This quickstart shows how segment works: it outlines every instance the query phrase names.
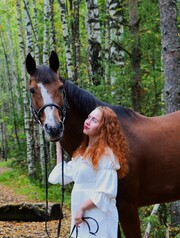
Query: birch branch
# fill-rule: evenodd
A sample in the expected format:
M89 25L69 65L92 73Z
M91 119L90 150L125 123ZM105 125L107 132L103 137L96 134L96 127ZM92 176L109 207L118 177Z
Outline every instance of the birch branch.
M151 223L150 221L147 225L144 236L144 238L148 238L151 230ZM152 211L150 216L152 216L156 214L159 208L160 204L155 204Z

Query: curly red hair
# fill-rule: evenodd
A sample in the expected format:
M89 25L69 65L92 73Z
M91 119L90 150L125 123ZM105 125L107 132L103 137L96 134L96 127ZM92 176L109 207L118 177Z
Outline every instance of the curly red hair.
M118 171L118 175L120 179L121 178L123 177L127 174L128 170L128 164L129 150L128 145L118 118L114 111L108 107L104 106L98 106L97 109L101 111L102 115L101 120L99 126L99 135L96 143L87 151L86 150L86 149L88 145L88 136L85 136L83 141L76 151L74 152L73 157L80 155L85 157L88 156L92 161L93 167L97 168L99 160L100 160L107 147L111 148L115 156L121 167Z

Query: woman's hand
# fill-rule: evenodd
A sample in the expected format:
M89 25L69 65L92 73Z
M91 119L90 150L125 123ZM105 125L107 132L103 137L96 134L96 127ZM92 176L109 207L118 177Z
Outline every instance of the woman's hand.
M93 200L89 199L85 201L77 211L75 217L75 225L77 226L83 222L83 219L82 219L84 215L84 212L87 210L89 210L96 207L96 205L91 201Z
M75 217L75 225L77 226L83 222L83 217L84 213L83 209L78 209L80 210L77 210Z

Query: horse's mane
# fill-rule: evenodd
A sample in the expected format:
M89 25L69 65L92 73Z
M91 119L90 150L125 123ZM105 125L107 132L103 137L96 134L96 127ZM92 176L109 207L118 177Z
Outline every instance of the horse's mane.
M68 80L60 79L63 81L67 95L69 98L73 98L76 103L76 106L79 111L84 111L85 114L89 114L95 107L102 105L107 106L114 110L118 116L120 118L124 118L128 119L133 118L137 115L137 113L131 109L125 107L119 106L115 106L101 101L97 99L94 95L87 91L81 88L80 88L73 83Z

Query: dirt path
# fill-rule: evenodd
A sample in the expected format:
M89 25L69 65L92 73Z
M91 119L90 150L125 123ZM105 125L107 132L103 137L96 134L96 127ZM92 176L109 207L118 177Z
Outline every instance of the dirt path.
M48 236L45 230L45 222L15 222L17 221L9 222L5 221L7 222L0 221L0 238L48 238ZM25 196L20 196L15 193L14 190L1 184L0 185L0 205L13 203L32 202L37 202L28 200ZM61 238L65 238L68 237L69 232L70 218L70 213L68 209L64 208L63 211L64 217L62 221L61 236ZM47 225L47 229L51 238L55 238L57 237L57 233L58 221L48 221ZM0 173L2 173L4 169L0 168Z

